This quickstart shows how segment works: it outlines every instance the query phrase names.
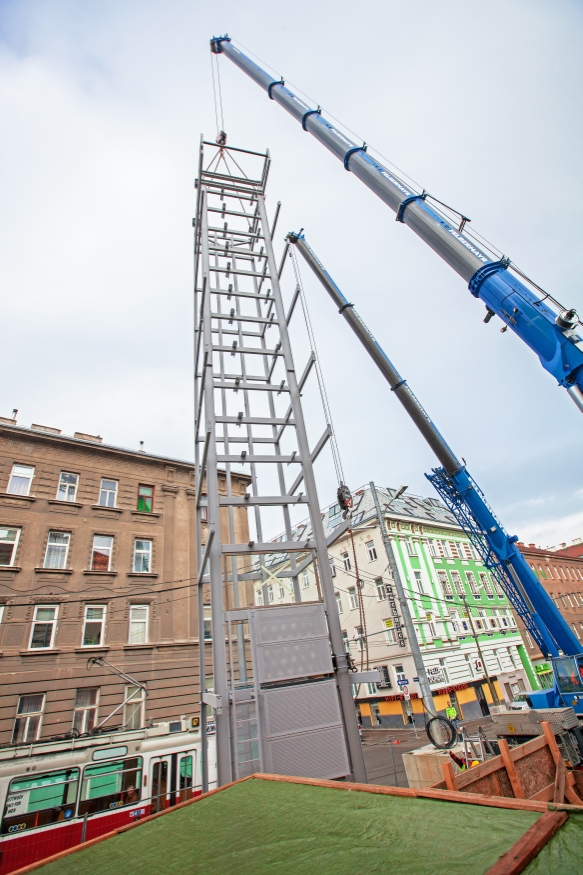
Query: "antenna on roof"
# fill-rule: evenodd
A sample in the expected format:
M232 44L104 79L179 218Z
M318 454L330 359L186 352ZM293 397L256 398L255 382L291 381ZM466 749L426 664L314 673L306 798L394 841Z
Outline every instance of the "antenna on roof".
M13 409L12 412L12 416L11 418L15 420L18 413L18 409Z
M144 447L144 441L142 440L141 439L139 443L140 445L140 452L145 452Z

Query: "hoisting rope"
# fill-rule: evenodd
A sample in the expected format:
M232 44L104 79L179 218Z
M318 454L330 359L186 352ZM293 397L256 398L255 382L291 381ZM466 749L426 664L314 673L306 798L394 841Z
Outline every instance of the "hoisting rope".
M344 474L330 408L314 334L306 298L304 291L295 249L292 245L290 252L296 283L296 288L298 292L302 308L311 351L314 358L317 379L325 420L330 432L330 441L335 470L339 486L344 483Z
M217 143L224 132L224 119L221 84L220 77L220 71L218 63L218 56L211 53L211 68L213 89L215 117L217 129ZM216 66L216 76L215 73L215 64ZM220 124L219 121L219 114L220 116Z
M360 625L362 631L362 635L357 637L360 643L361 666L360 666L361 672L364 668L369 669L369 649L365 610L363 596L363 584L360 578L352 527L348 530L350 535L355 568L356 588L358 598ZM362 643L364 640L364 647Z

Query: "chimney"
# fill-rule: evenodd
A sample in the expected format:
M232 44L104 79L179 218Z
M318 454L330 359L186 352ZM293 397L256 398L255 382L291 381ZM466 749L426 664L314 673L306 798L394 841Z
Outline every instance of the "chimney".
M529 543L528 546L530 548L536 548L536 545L533 543Z
M85 433L78 432L74 432L74 438L85 441L96 443L102 443L103 439L101 436L97 436Z
M32 424L31 427L32 430L58 435L63 432L59 429L38 424Z
M583 539L580 537L573 539L572 544L574 545L578 545L583 543Z

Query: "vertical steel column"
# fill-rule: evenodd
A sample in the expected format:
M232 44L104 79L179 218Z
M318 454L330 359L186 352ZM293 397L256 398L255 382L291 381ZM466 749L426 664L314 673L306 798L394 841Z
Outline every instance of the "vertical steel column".
M292 408L295 421L298 446L302 462L302 468L314 540L324 604L327 613L330 636L335 660L338 686L354 780L366 784L366 772L349 675L348 660L343 641L339 615L336 606L335 593L321 519L316 486L298 386L285 314L282 301L277 269L270 234L265 233L265 245L271 277L275 308L278 321ZM260 218L264 229L269 228L263 195L258 197Z
M419 686L426 711L433 717L437 715L425 667L416 634L397 563L395 557L392 543L387 531L374 482L369 483L374 502L381 534L387 558L397 592L397 596L401 606L401 611L407 632L411 652L417 673Z
M204 396L205 430L210 433L207 453L206 475L208 510L208 533L214 530L219 536L214 538L210 548L209 567L211 598L212 642L214 689L223 706L215 711L216 733L217 777L219 786L232 781L231 756L231 743L228 702L229 698L227 677L224 626L224 615L219 506L218 472L215 415L210 281L207 201L208 191L202 187L201 243L202 288L206 290L202 310L203 352L202 385Z

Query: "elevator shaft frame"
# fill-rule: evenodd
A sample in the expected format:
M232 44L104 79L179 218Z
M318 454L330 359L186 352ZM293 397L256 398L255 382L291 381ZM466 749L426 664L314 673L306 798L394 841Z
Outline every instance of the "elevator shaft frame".
M264 600L268 591L266 557L275 553L273 541L264 542L265 514L282 513L286 539L277 543L277 555L285 554L290 568L277 574L292 579L295 601L301 601L297 576L309 563L315 562L328 626L337 688L353 780L367 781L349 675L349 664L342 637L312 463L324 440L310 453L300 394L314 361L312 357L300 378L296 372L288 330L291 312L285 313L272 241L274 226L270 230L265 203L265 189L270 163L269 155L201 141L197 186L195 229L195 482L197 555L200 559L198 595L201 699L201 725L203 736L203 784L206 771L206 708L210 705L215 711L218 785L233 781L236 739L230 714L227 648L223 632L227 613L252 605L246 581L263 581ZM212 629L213 690L206 691L204 610L205 594L209 589ZM295 505L307 505L312 529L310 540L294 540L291 513ZM252 513L254 536L246 543L235 542L236 514ZM248 472L249 484L245 494L234 488L233 475ZM261 162L261 171L250 179L237 162ZM264 491L265 470L276 471L277 490ZM240 639L239 671L245 672L244 640ZM286 483L286 472L291 471L293 483Z

